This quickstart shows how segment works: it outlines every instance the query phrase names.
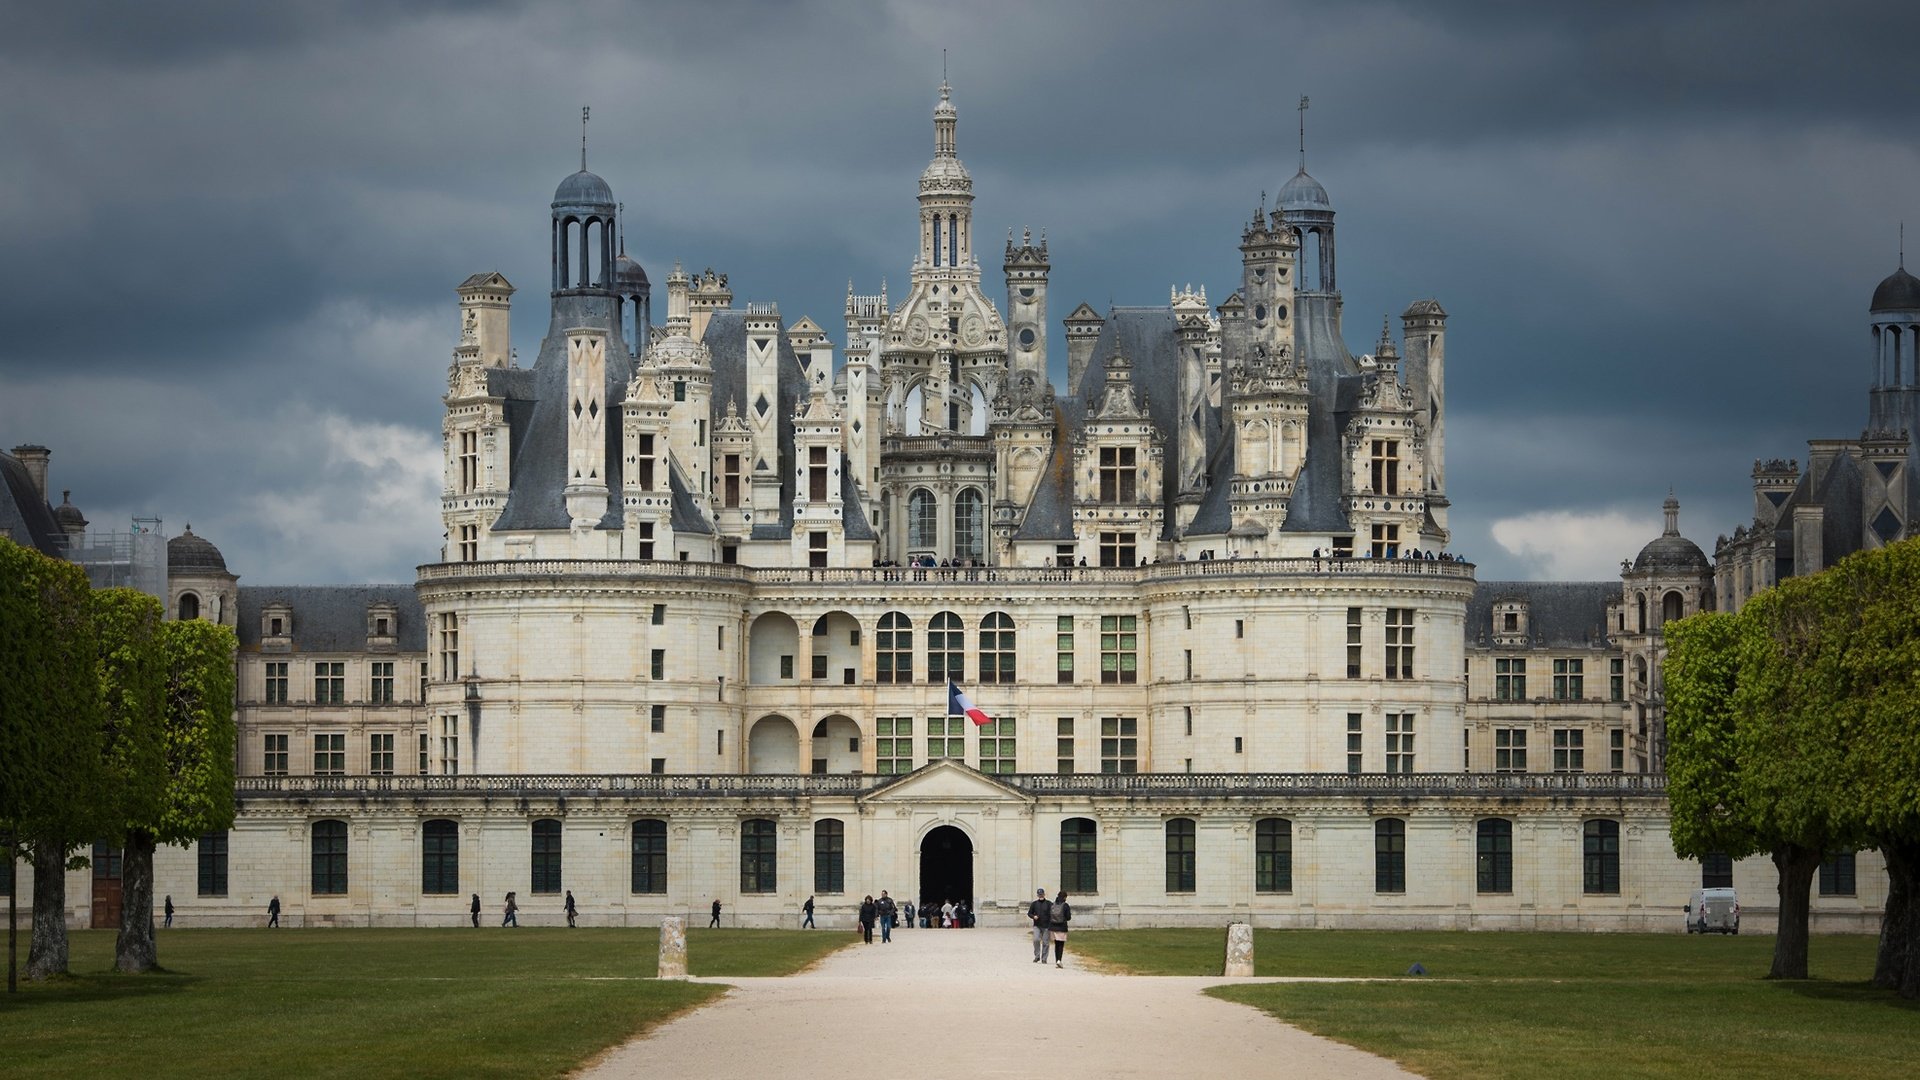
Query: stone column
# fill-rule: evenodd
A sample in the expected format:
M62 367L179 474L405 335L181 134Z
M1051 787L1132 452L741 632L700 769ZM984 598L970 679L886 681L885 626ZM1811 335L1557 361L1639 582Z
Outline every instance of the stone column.
M1253 929L1248 923L1230 923L1227 929L1224 976L1232 978L1252 977L1254 973L1254 952ZM663 965L664 961L664 947L663 943Z
M686 934L684 918L677 916L666 916L661 919L657 976L661 979L684 979L688 976L686 950Z

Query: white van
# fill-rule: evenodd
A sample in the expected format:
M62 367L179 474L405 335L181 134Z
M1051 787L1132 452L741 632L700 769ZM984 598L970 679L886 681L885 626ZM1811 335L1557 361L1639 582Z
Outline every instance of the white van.
M1691 902L1684 909L1687 914L1687 930L1688 934L1716 932L1738 935L1739 931L1739 917L1740 911L1735 889L1730 887L1717 888L1702 888L1695 891Z

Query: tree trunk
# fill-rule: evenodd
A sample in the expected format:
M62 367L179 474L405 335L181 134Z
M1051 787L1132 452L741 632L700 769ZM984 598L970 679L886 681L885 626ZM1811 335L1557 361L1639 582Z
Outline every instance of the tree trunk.
M129 832L122 860L122 918L116 942L115 970L123 973L138 974L153 970L157 965L157 949L153 922L154 894L153 858L156 844L152 833L137 829Z
M1889 882L1889 889L1879 941L1873 985L1885 989L1900 989L1913 939L1915 909L1914 904L1915 873L1920 867L1915 857L1920 851L1913 850L1917 845L1901 843L1886 843L1881 846Z
M1809 924L1811 883L1822 859L1820 850L1786 844L1775 848L1771 854L1778 873L1779 912L1775 948L1769 979L1808 979Z
M27 976L34 981L68 973L69 953L65 906L66 896L66 862L64 845L57 841L43 840L33 845L34 905Z
M17 905L19 852L17 839L9 837L7 852L9 862L9 874L8 913L9 917L8 936L8 990L9 994L18 992L17 977L18 972L17 939Z

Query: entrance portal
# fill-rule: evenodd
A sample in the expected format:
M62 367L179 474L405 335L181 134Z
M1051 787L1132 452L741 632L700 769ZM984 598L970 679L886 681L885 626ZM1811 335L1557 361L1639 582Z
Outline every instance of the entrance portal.
M931 830L921 841L919 903L937 908L944 902L966 902L969 910L973 910L973 846L967 835L956 826L944 825Z

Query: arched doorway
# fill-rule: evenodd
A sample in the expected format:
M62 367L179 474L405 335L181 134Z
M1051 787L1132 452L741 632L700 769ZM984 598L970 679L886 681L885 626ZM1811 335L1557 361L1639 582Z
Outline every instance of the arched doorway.
M920 842L920 903L937 906L946 901L965 901L971 911L973 907L973 845L966 833L953 825L943 825L930 830Z
M798 731L787 717L773 714L762 718L753 725L748 736L748 773L758 775L776 774L787 775L800 772Z

